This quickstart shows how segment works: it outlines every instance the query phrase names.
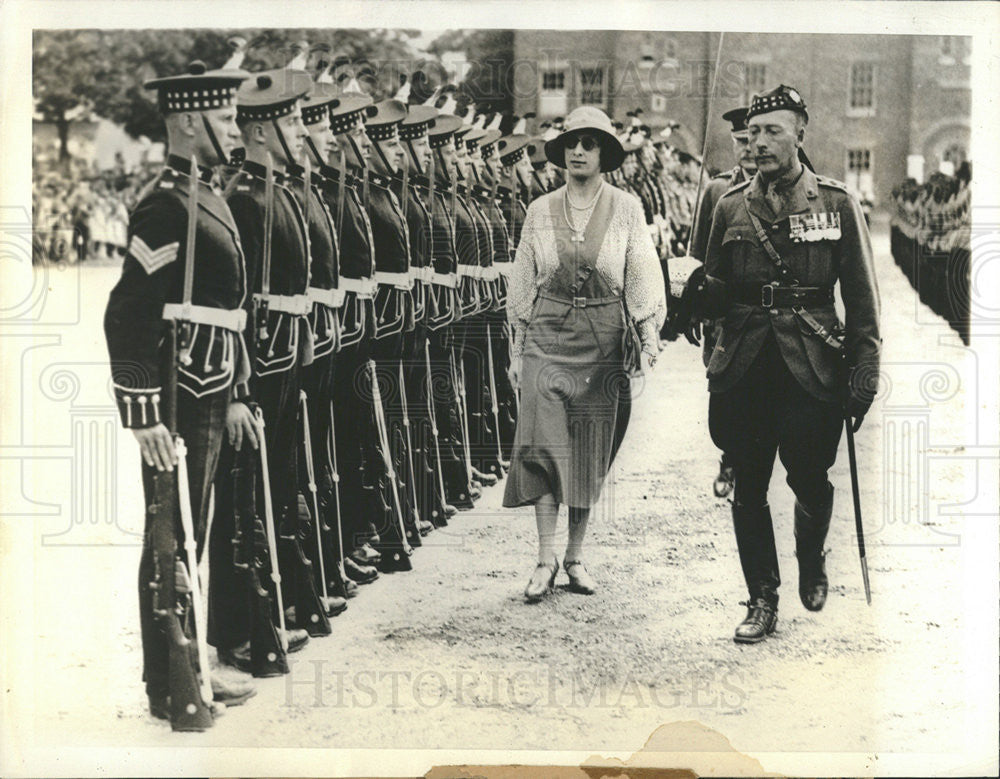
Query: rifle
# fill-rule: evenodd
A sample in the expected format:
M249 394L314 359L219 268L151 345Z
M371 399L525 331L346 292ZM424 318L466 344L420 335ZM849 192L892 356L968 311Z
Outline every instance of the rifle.
M852 487L853 502L859 555L867 604L871 606L871 593L863 530L859 488L859 482L852 418L847 414L845 421Z
M337 539L339 555L337 561L341 582L346 582L347 577L344 565L345 551L343 545L343 534L341 516L341 507L339 485L340 480L336 450L335 417L333 403L329 403L330 433L327 441L328 461L330 466L334 488L334 496L336 503Z
M324 547L322 532L323 521L320 513L313 459L311 433L307 397L305 390L300 390L299 396L302 419L305 459L308 481L308 488L310 493L314 516L317 555L321 588L321 600L325 607L329 600L323 551Z
M272 246L273 216L274 206L274 182L273 161L269 152L266 161L265 194L265 210L261 286L261 295L257 299L257 304L255 314L258 330L258 341L262 344L266 342L269 337L267 325L268 313L268 299L270 288L270 273Z
M212 700L207 658L198 650L202 678L200 682L192 653L191 641L185 633L182 622L185 608L178 603L178 568L182 579L186 572L178 559L177 516L181 515L189 566L196 541L190 515L190 498L187 492L184 443L177 434L177 371L181 357L178 340L178 321L169 320L167 337L169 365L164 382L163 422L174 439L179 458L178 469L154 473L154 502L149 508L151 523L150 537L154 564L154 581L149 585L153 592L153 611L168 642L168 682L171 728L176 731L204 731L215 723L209 704ZM193 159L188 205L184 284L184 311L190 312L197 214L197 162ZM197 601L191 588L197 580L196 561L189 577L188 593L193 605ZM190 321L180 326L190 348ZM199 642L205 639L197 614L195 620Z
M268 554L271 564L270 577L274 588L277 605L279 628L279 635L282 652L287 654L288 644L281 584L281 577L277 549L277 538L274 519L269 473L267 446L265 434L265 425L262 410L258 407L254 410L260 447L259 451L262 473L262 485L265 507L265 523L268 547Z
M495 424L495 436L497 448L497 460L500 467L502 468L505 461L503 455L500 438L500 421L499 408L497 394L497 387L495 379L495 369L491 330L489 323L486 324L486 331L487 352L489 380L489 389L491 397L491 403L493 416Z
M235 453L231 472L235 522L234 547L234 566L245 575L250 617L250 643L252 672L255 677L271 677L289 673L287 657L273 620L273 602L269 592L262 582L266 569L273 564L269 561L267 536L264 525L258 516L256 500L257 470L252 447L245 446Z
M419 501L416 484L417 478L416 469L414 465L411 430L406 393L405 380L402 361L399 362L399 373L400 391L403 419L403 426L405 434L406 462L409 472L413 505L414 518L418 527L420 522Z
M440 503L442 509L448 503L445 489L439 439L439 433L437 422L436 409L434 403L434 386L430 355L430 338L424 344L426 371L427 397L428 413L435 450L436 469ZM443 513L441 519L447 523Z

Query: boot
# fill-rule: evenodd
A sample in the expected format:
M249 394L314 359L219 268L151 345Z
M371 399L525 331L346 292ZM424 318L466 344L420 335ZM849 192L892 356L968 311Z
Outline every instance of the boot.
M802 603L807 610L819 611L824 607L828 592L828 580L825 569L825 555L824 544L829 528L832 512L833 487L829 488L829 501L816 509L809 509L796 499L794 511L794 531L796 543L796 555L799 567L799 593Z
M780 581L770 510L767 504L760 506L748 506L734 501L732 508L734 527L744 577L750 595L747 615L734 632L734 640L739 643L757 643L774 632L777 619L778 589Z

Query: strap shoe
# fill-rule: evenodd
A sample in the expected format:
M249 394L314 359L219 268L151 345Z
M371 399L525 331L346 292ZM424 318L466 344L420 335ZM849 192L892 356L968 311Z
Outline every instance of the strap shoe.
M745 619L737 626L734 636L734 641L738 643L759 643L775 631L777 622L777 606L763 598L757 598L751 601L744 602L740 605L746 605L748 609Z

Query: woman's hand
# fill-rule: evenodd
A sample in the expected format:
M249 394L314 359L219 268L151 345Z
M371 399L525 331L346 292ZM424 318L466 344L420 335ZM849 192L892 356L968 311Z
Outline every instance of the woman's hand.
M659 355L654 351L643 348L641 352L643 361L643 366L645 371L652 372L656 364Z
M133 433L139 444L142 457L148 466L154 467L159 471L172 471L177 459L172 436L164 424L160 423L151 427L139 429L133 429Z
M520 389L521 357L515 357L511 362L508 372L508 378L513 389L516 391Z
M254 449L258 449L258 442L256 434L256 422L248 406L242 402L234 401L228 405L226 423L230 443L236 451L240 451L244 437L250 442Z

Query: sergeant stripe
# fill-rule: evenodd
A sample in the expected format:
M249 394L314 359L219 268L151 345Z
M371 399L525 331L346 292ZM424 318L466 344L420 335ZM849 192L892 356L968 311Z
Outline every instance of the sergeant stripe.
M174 242L154 250L149 247L141 237L133 234L128 251L142 266L149 275L173 261L177 258L179 251L179 242Z

